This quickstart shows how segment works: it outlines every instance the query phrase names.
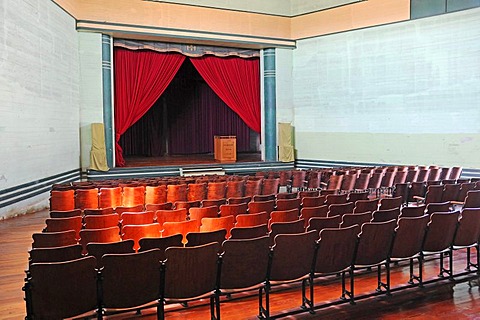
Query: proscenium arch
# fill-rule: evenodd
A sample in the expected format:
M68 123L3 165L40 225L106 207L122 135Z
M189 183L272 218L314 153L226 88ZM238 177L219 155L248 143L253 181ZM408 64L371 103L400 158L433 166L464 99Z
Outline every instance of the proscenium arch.
M263 160L268 161L277 161L276 142L276 104L275 81L275 48L264 49L263 56L263 70L261 70L260 91L263 87L263 93L260 103L263 115L261 118L261 126L264 138L264 148L261 148L261 155ZM113 68L112 53L113 49L111 36L103 34L102 37L102 71L103 93L103 117L105 132L105 139L107 158L107 163L110 168L114 167L115 160L114 143L115 130L114 125L114 118L113 97L114 91L112 78Z

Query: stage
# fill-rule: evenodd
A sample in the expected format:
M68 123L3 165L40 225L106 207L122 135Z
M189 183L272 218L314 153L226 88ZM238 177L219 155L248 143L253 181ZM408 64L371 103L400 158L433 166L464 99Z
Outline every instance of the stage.
M181 176L198 175L217 174L221 175L225 174L250 175L258 171L265 171L286 170L294 168L294 162L262 161L260 153L237 153L237 162L221 162L215 161L213 154L173 155L175 156L152 157L126 156L126 167L113 168L106 172L87 170L86 177L89 180L122 179L168 176Z

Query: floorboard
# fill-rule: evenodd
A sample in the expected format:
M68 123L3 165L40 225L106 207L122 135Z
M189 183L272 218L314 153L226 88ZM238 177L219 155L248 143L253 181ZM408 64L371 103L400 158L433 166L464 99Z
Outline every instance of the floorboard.
M318 310L314 316L307 313L284 317L286 319L325 319L329 320L358 319L480 319L480 292L478 284L470 288L468 282L455 283L447 280L428 285L424 289L416 288L396 292L390 297L378 296L359 301L354 306L345 304ZM0 221L0 319L21 319L25 317L25 308L22 289L24 278L24 270L27 265L28 250L32 244L31 235L35 232L40 232L48 215L47 210ZM230 300L223 299L221 310L222 319L256 319L258 300L254 293L236 295ZM300 287L297 285L275 288L271 296L271 306L272 314L289 312L297 309L301 299ZM192 302L188 308L177 305L167 305L167 319L209 319L209 308L205 301ZM315 302L336 300L340 294L340 282L338 278L330 277L317 280L315 287ZM356 296L373 292L376 284L376 273L360 274L355 283ZM401 265L392 269L392 287L405 284L408 276L408 267ZM107 317L109 319L155 319L154 310L143 310L142 315L129 313ZM438 259L425 262L425 279L435 279L438 272ZM455 252L455 271L463 270L465 263L465 251L460 250Z

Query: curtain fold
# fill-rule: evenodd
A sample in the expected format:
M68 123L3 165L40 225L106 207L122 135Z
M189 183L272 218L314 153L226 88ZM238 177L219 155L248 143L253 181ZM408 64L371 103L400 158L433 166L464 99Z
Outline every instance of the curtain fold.
M114 53L114 60L115 66L114 70L115 92L115 122L116 144L115 150L116 158L116 166L124 166L125 162L123 156L123 151L119 143L121 135L131 126L136 122L149 110L162 94L172 80L186 57L176 53L159 53L151 51L132 51L124 49L115 48Z
M205 56L198 58L190 58L192 63L207 83L220 98L254 131L259 133L261 128L260 93L260 70L258 58L244 59L237 57L233 57L221 58L213 56Z

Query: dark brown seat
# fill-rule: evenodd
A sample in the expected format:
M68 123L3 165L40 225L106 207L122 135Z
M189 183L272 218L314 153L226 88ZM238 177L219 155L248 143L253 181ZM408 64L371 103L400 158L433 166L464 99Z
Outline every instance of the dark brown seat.
M238 181L227 181L226 188L226 198L237 197L243 197L244 195L244 190L245 182L242 180Z
M438 202L458 201L457 200L459 196L461 184L455 184L457 183L449 184L451 183L445 184L445 181L444 184L444 190L442 195L442 199Z
M372 213L370 212L363 212L365 213L346 214L342 216L341 221L340 227L345 228L356 224L361 227L364 223L370 222L372 218Z
M75 210L59 211L50 211L49 216L50 214L50 218L66 218L71 217L82 216L82 210L80 209L73 209Z
M76 233L73 229L68 231L58 232L52 232L34 233L32 236L33 239L32 248L42 248L57 247L68 246L73 245L78 243L76 236Z
M73 245L58 247L38 248L34 248L29 251L29 264L36 263L40 263L61 262L78 259L82 258L82 249L81 245L75 244Z
M324 229L325 228L337 228L339 227L341 222L342 222L342 217L340 216L335 216L333 217L313 217L310 219L306 230L308 231L315 230L318 232Z
M201 207L205 207L216 206L217 208L218 211L221 205L225 205L227 203L227 199L225 198L221 198L223 199L206 199L201 201Z
M248 179L245 183L245 190L244 195L247 197L252 197L255 195L259 195L261 194L262 184L262 180L261 178L259 179Z
M345 175L331 175L328 180L326 184L325 189L330 190L340 190L344 176Z
M267 195L274 194L274 195L278 194L279 190L280 179L278 178L273 178L269 179L264 179L262 185L262 193L263 195Z
M326 196L318 196L314 197L305 197L301 198L301 206L302 208L311 207L318 207L324 205L326 200Z
M186 237L187 241L184 247L190 247L202 245L214 242L218 243L220 246L226 239L226 229L220 229L218 230L202 232L191 232L187 233Z
M235 227L231 229L231 238L229 239L251 239L266 236L268 233L268 227L266 223L264 224L255 226L245 227Z
M403 204L403 200L401 196L396 196L398 197L385 198L381 198L379 201L379 210L387 210L396 208L400 208Z
M106 243L87 243L87 255L96 257L97 268L102 268L102 261L101 259L103 255L108 254L118 254L133 253L135 252L134 247L134 240L126 240L122 241Z
M298 192L297 196L291 198L298 198L302 199L305 197L317 197L320 195L320 191L318 190L303 190ZM290 193L293 194L295 193ZM278 200L278 197L277 198Z
M247 204L251 201L251 197L230 197L227 199L227 203L230 204L243 204L241 203Z
M452 179L457 180L460 178L462 171L462 167L452 167L450 171L450 173L448 179Z
M310 281L308 281L310 287L309 294L309 299L306 298L305 291L306 280L302 283L303 287L303 305L305 308L307 304L311 311L313 311L314 301L314 278L316 277L339 273L341 273L342 290L341 294L342 300L353 293L353 280L350 284L350 290L345 290L345 273L348 272L351 278L353 277L352 268L358 234L361 227L355 226L351 226L346 228L325 228L320 231L320 237L317 243L317 248L316 261Z
M470 271L472 266L476 268L477 272L480 270L479 261L480 263L480 250L479 246L480 238L480 208L466 208L462 210L458 226L453 243L451 255L453 255L453 251L458 249L467 248L467 261L466 270ZM475 264L471 262L470 256L472 247L476 248L477 257L476 259L477 263ZM452 272L453 275L453 269Z
M300 209L296 208L295 209L285 210L276 210L271 212L270 217L268 224L269 226L273 223L278 222L288 222L298 220L299 216L299 210Z
M395 238L390 256L390 262L397 262L402 260L409 259L410 267L409 283L414 284L415 279L422 287L423 280L422 273L423 275L422 268L423 260L420 255L421 255L423 240L427 229L427 225L429 221L429 215L422 215L417 217L401 217L398 221ZM413 271L414 269L414 259L418 258L418 275L414 275Z
M390 293L390 264L388 260L395 232L396 220L392 220L384 222L374 222L364 223L361 227L361 231L358 237L358 244L353 267L353 271L367 267L372 267L377 266L377 291L385 290L388 296ZM382 282L381 275L381 266L385 264L386 272L386 282ZM355 298L351 295L351 302Z
M178 201L174 202L174 208L177 209L185 209L189 210L191 208L197 208L201 207L201 201Z
M347 203L347 194L329 194L326 196L326 200L325 204L329 205L334 204L343 204Z
M356 174L344 174L343 177L341 185L340 190L347 192L354 190L356 178Z
M169 302L183 302L195 299L204 298L210 298L211 319L220 317L220 307L218 293L216 289L219 285L220 273L217 253L220 249L220 245L216 243L211 243L205 245L185 248L171 247L166 250L165 289L160 298L160 319L164 319L164 303ZM196 266L194 269L190 266Z
M223 250L222 261L222 266L220 284L220 294L230 294L243 291L257 289L261 287L266 278L269 258L269 246L270 244L268 236L264 236L241 239L230 239L224 242L222 246Z
M363 191L368 189L368 185L370 177L370 173L360 173L355 181L354 190L359 191Z
M113 214L97 215L89 215L84 217L84 228L87 229L100 229L114 227L119 225L119 215L115 213L111 213Z
M160 261L164 261L166 258L165 254L165 250L170 247L182 247L184 246L182 242L183 238L183 235L179 234L164 237L148 238L140 238L139 243L140 247L138 251L139 252L147 251L153 249L160 249Z
M163 286L161 279L160 249L153 249L139 253L115 254L107 254L103 256L101 260L102 268L100 272L99 288L101 293L99 299L101 303L103 313L108 313L114 311L138 310L140 308L159 306L158 298L160 297ZM160 308L157 308L157 315L160 315Z
M263 317L270 318L270 304L269 300L271 294L270 290L271 286L298 281L309 278L314 260L316 242L318 235L317 231L313 230L305 233L293 234L280 234L275 237L272 249L271 262L270 262L265 284L259 291L259 317ZM263 292L265 292L265 307L263 307Z
M111 207L107 207L107 208L89 209L84 209L83 212L84 216L99 215L107 215L112 214L114 213L114 209Z
M388 221L393 219L393 220L397 221L401 211L399 207L396 208L395 208L384 210L378 210L373 212L372 215L372 222L383 222Z
M277 193L276 197L277 201L279 199L294 199L298 197L299 197L299 193L296 192L290 193L287 192Z
M173 203L169 202L163 202L165 203L151 204L145 204L145 210L148 211L167 210L172 210L173 208Z
M248 227L261 225L266 224L268 225L269 215L267 212L260 212L258 213L240 214L236 216L236 222L235 227Z
M380 199L373 199L369 200L359 200L355 202L355 206L353 210L353 213L357 213L372 212L377 210L378 208L378 200Z
M75 216L77 217L61 218L46 218L46 226L44 230L46 232L61 232L65 231L74 230L76 234L76 239L80 239L79 233L82 227L82 220L83 220L81 216Z
M326 205L321 205L323 206L313 207L305 207L300 210L300 217L305 220L305 227L307 226L310 219L310 218L317 217L327 217L328 213L328 206Z
M400 217L419 217L424 215L426 210L426 205L419 205L421 206L402 207L401 209L401 213Z
M263 212L267 212L268 216L274 209L275 211L275 203L274 199L269 201L252 201L248 203L248 211L250 214L255 213Z
M422 252L423 256L435 254L439 254L440 258L440 269L439 276L443 277L446 273L451 279L453 276L452 272L453 268L453 257L449 256L449 267L447 270L444 266L443 259L444 255L442 253L449 251L454 239L455 233L458 225L459 211L453 212L435 212L430 215L430 219L424 241Z
M274 243L275 236L279 234L290 234L301 233L305 232L304 221L303 219L299 219L297 220L285 222L277 222L271 223L270 227L270 231L269 235L270 239L270 244L273 245Z
M276 210L280 211L287 210L296 209L300 210L301 206L301 199L299 198L295 198L297 199L278 199L276 202Z
M414 198L417 202L417 204L423 203L427 204L432 203L437 203L442 202L443 197L444 187L443 185L429 185L426 192L425 197L414 196Z
M396 197L400 196L402 199L402 204L405 204L406 206L409 196L409 188L410 184L408 183L396 183L392 193L392 197Z
M445 202L441 203L431 203L426 206L426 212L429 216L430 215L435 212L447 212L451 211L451 207L452 207L450 202Z
M291 190L294 188L298 191L300 191L306 188L307 184L306 175L306 171L302 170L292 170L292 175L290 187L289 189Z
M347 202L351 202L356 203L356 201L363 200L368 200L369 194L369 192L367 191L363 191L361 192L351 192L349 193L347 198Z
M86 254L87 252L87 244L92 242L101 243L117 242L121 240L119 226L114 227L99 229L82 229L80 232L80 239L79 243L83 246L83 253Z
M337 204L333 204L329 205L329 210L327 215L329 216L333 216L342 215L349 213L353 213L354 207L355 206L353 202L347 202L349 203Z
M235 217L239 214L246 214L248 209L248 205L246 203L242 203L240 204L229 204L221 205L220 208L220 216L227 216L232 215Z
M63 262L43 263L33 263L29 268L24 289L26 298L27 314L27 319L61 319L68 318L91 312L93 314L97 309L97 305L96 262L94 257L85 257L80 259Z
M253 201L268 201L277 199L275 194L265 194L263 195L254 195L252 198Z

